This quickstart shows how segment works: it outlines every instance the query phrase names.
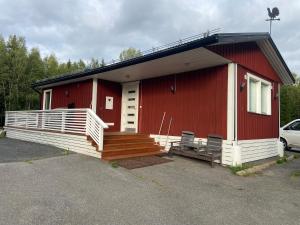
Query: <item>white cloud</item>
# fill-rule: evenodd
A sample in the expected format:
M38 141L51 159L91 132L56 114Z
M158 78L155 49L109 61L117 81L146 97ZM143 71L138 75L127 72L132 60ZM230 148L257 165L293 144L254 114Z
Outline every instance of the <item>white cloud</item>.
M299 55L300 44L298 40L300 36L298 14L300 10L300 0L287 0L247 0L242 1L232 0L217 0L213 1L201 0L153 0L149 1L133 0L36 0L0 0L0 33L5 37L14 34L24 36L29 47L39 47L43 54L55 53L62 60L76 60L80 58L87 60L93 57L104 57L107 61L117 57L119 52L126 47L135 47L143 50L206 31L207 29L222 28L222 32L243 32L268 31L267 14L266 8L277 6L280 10L281 22L274 22L272 35L274 40L290 68L300 74Z

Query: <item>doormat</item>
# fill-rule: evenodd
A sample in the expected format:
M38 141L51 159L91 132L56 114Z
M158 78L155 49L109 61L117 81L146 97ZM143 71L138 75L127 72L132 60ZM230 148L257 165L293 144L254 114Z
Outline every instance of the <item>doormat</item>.
M141 157L137 157L125 159L121 159L116 161L117 165L130 170L133 169L151 166L165 163L170 162L174 161L173 160L164 158L157 156L143 156Z

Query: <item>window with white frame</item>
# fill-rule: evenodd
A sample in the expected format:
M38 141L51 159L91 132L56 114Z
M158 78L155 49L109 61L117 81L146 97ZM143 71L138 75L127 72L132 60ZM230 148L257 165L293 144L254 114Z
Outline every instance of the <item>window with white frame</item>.
M247 99L248 111L250 112L267 115L271 115L271 91L272 87L271 83L263 79L248 73L247 76L247 82L248 86L247 91L248 89L247 97L248 95Z

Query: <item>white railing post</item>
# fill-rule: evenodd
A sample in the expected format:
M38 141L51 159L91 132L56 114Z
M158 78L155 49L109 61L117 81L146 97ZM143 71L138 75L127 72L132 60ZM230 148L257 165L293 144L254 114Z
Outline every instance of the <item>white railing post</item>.
M5 115L5 126L7 126L8 122L8 118L9 114L6 110Z
M98 150L101 151L103 150L103 137L104 137L103 133L103 129L101 126L99 129L98 144Z
M25 126L26 130L28 127L28 113L26 113Z
M90 135L89 134L88 128L89 130L90 117L88 112L86 109L85 114L86 112L86 117L85 132L86 136Z
M63 134L65 131L65 121L66 123L65 116L66 116L64 110L62 113L62 118L61 131Z
M35 113L36 117L36 123L35 127L38 128L39 122L39 114L37 113Z

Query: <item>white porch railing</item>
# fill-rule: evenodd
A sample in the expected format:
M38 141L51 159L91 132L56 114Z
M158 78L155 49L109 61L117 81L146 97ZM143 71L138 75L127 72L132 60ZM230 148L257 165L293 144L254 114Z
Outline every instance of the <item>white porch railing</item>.
M56 109L52 110L43 110L21 111L6 111L5 120L5 127L14 127L28 129L43 130L56 132L81 134L90 136L94 140L98 146L98 150L103 150L103 137L104 129L109 127L90 109Z

